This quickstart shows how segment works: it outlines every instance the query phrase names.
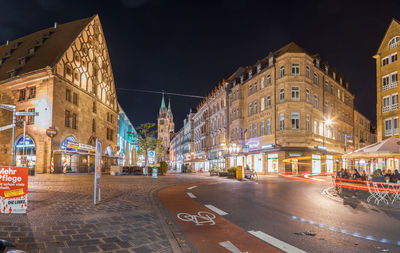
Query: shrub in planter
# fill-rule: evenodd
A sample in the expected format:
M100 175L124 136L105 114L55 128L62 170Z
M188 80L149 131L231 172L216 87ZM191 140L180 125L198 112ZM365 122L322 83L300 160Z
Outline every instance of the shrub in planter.
M229 168L227 169L229 176L229 177L234 178L236 177L236 168L234 167Z
M228 172L227 172L222 171L218 173L218 176L223 177L227 177L228 176Z
M166 174L168 171L168 166L167 162L163 161L161 161L160 164L160 169L163 175L167 175Z

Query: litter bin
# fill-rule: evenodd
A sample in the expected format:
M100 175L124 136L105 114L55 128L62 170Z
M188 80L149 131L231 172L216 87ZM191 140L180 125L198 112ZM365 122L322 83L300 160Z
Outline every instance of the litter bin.
M33 168L29 168L28 173L29 176L35 176L35 169Z

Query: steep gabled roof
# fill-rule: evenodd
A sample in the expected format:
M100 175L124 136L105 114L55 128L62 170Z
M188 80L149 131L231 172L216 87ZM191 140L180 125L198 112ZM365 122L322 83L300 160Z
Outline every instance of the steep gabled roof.
M279 57L279 56L284 54L287 53L305 53L310 55L310 56L312 55L294 42L290 42L290 43L281 48L277 50L273 53L275 57Z
M383 48L384 47L386 46L384 42L388 41L387 40L386 36L387 38L388 33L392 28L392 27L396 26L400 26L400 22L398 21L394 18L393 17L387 29L377 50L377 54L376 52L377 55L379 51L380 52Z
M27 35L0 46L0 58L1 62L0 67L0 82L10 78L9 73L16 70L16 75L22 75L42 69L48 66L53 67L65 51L75 39L78 35L89 23L95 16L91 17L82 19L59 25L56 28L52 27ZM19 64L19 61L25 58L25 64ZM34 52L30 55L29 50L34 47Z

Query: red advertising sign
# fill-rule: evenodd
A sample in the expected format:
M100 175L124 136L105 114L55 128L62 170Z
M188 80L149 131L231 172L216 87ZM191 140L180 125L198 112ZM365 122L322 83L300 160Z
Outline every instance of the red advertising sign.
M28 180L28 167L10 167L0 166L0 213L26 213L27 207Z

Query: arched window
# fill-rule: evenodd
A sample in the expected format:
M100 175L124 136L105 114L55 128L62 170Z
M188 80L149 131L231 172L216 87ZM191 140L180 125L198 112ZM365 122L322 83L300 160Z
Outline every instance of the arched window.
M68 142L72 142L76 143L77 142L75 138L72 136L68 136L70 137L65 138L63 142L61 144L61 149L64 150L66 149L71 150L71 149L67 147Z
M389 45L390 49L394 48L398 46L398 42L400 41L400 36L397 36L393 38L389 41Z

